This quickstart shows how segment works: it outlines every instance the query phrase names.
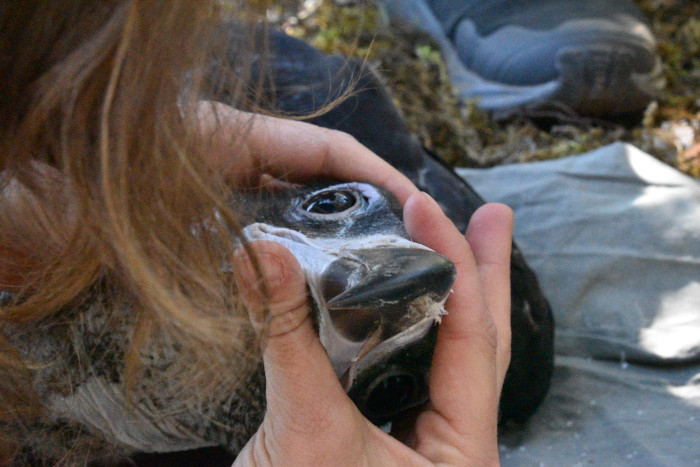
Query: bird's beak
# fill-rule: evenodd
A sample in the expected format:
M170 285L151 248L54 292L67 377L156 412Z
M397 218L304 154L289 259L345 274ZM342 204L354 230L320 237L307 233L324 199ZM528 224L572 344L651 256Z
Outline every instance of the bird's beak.
M319 336L337 375L345 389L365 415L374 420L383 420L427 400L427 380L434 344L435 324L444 312L443 304L456 277L455 265L445 257L419 244L393 234L368 236L359 238L310 238L298 231L256 222L246 227L243 232L249 241L260 240L274 241L287 247L296 257L303 269L317 309L314 315Z
M416 358L431 357L433 347L425 348L425 337L444 311L442 306L456 277L455 265L444 256L423 248L377 248L372 249L348 251L340 258L330 263L321 276L319 285L320 301L325 302L319 322L319 333L335 369L346 391L366 396L365 405L374 405L387 415L393 409L372 399L392 397L388 394L370 398L381 387L390 392L398 390L394 385L409 384L411 388L404 387L400 391L411 390L416 403L424 402L428 390L419 390L427 373L422 365L416 365ZM422 355L409 356L419 348Z

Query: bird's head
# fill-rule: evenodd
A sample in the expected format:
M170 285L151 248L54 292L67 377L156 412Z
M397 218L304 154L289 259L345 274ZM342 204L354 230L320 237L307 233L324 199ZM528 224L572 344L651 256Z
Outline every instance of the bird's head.
M434 326L444 312L443 304L455 279L455 267L447 258L409 239L403 225L401 206L391 194L377 187L362 183L338 183L304 187L294 186L251 195L241 203L247 207L250 223L244 229L244 236L248 241L265 240L282 244L294 254L304 270L314 306L314 319L320 339L342 384L363 413L371 419L379 421L427 401L427 377L434 341Z

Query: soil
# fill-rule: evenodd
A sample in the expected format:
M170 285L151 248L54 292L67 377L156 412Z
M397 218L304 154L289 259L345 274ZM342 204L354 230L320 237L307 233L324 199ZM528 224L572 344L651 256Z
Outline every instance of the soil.
M277 2L268 12L269 20L290 34L304 39L325 52L356 56L364 59L383 75L396 103L423 144L453 166L485 167L501 164L557 158L585 152L616 141L629 142L693 177L700 177L700 19L700 4L695 0L636 0L648 19L657 40L662 69L656 84L657 95L644 112L623 121L611 121L573 117L569 114L517 115L505 121L496 121L488 114L478 109L475 102L461 101L451 86L439 49L429 37L419 32L392 25L381 8L372 3L350 1L306 0L300 8L297 2Z

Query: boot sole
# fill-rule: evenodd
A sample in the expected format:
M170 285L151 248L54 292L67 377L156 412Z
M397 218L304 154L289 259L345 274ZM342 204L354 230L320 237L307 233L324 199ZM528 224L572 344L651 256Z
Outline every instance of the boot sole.
M551 31L535 31L513 26L502 29L487 38L478 37L475 28L466 21L459 28L471 29L474 46L494 47L502 44L510 47L526 38L532 43L542 44L547 41L571 42L572 36L580 36L573 44L563 46L556 55L555 66L559 74L554 80L532 85L513 85L485 78L465 66L454 44L445 34L429 7L421 0L382 0L391 20L407 23L427 33L439 44L453 84L462 98L476 100L478 107L491 112L495 118L506 118L518 113L536 112L541 109L556 110L564 113L597 117L621 115L643 110L655 95L655 83L661 71L661 63L655 52L655 43L652 33L641 22L633 35L609 22L601 20L587 20L566 22ZM596 37L594 41L586 40L590 36Z

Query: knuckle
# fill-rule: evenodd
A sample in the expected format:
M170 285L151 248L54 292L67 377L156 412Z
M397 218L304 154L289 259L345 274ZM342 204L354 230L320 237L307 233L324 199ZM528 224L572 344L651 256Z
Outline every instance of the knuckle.
M354 150L360 144L355 137L343 131L332 129L325 129L325 135L324 142L325 146L324 151L327 159L331 158L333 154L337 153L340 148L340 152L345 152Z
M266 335L267 339L284 337L294 333L298 329L305 324L306 320L310 318L310 311L305 297L298 297L295 301L291 302L287 301L274 305L268 314L265 325L266 329Z
M351 144L358 144L356 138L350 134L340 130L332 129L326 129L329 141L335 141L340 143Z

